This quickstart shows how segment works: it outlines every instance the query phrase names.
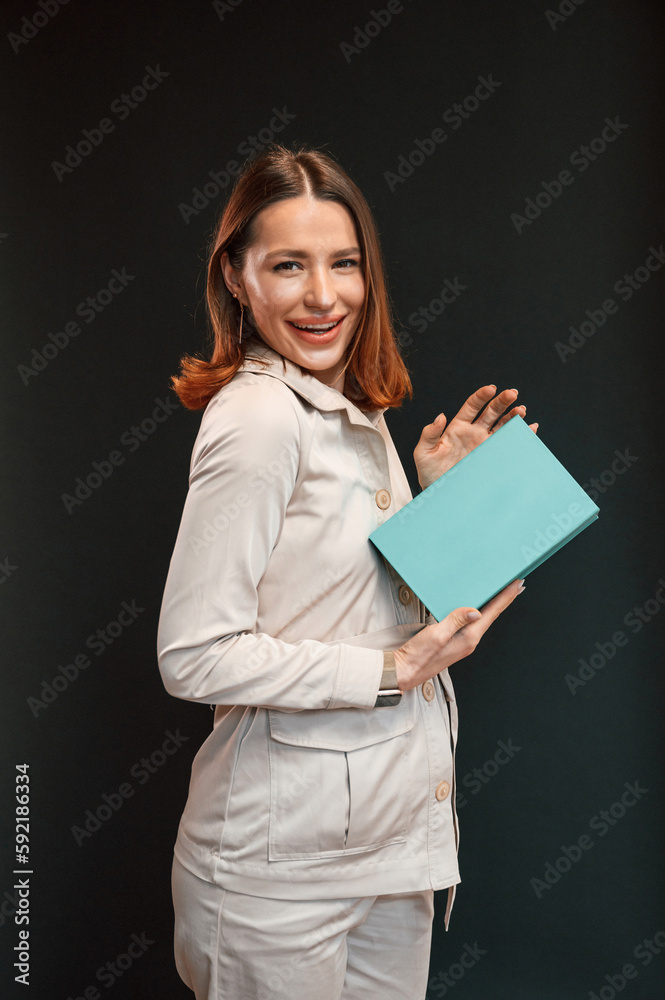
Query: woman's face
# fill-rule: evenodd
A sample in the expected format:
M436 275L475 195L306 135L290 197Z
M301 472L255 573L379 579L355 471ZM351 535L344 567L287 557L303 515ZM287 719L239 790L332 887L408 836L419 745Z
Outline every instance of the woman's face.
M365 289L360 249L353 219L348 209L339 203L304 196L281 201L265 208L255 218L255 240L247 252L243 268L239 275L231 268L227 255L223 255L222 268L228 286L250 310L255 326L267 344L286 358L308 369L321 381L343 392L342 368L346 349L357 327L364 300ZM298 329L304 326L325 327L323 331Z

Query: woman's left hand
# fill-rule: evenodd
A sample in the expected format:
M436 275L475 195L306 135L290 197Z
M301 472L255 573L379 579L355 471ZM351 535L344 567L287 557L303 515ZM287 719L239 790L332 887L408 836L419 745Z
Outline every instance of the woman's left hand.
M507 389L498 394L496 385L486 385L478 390L467 399L457 414L448 425L444 414L440 414L431 424L425 426L413 454L421 487L425 489L434 482L467 454L515 415L525 417L526 407L521 404L504 413L507 407L514 403L518 393L517 389ZM528 425L537 433L538 423Z

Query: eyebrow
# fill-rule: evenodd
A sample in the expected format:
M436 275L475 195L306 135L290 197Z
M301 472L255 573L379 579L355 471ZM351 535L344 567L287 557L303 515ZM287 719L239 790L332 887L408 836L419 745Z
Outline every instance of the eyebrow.
M285 248L269 252L265 259L280 256L296 257L306 259L311 255L300 249ZM360 247L354 246L335 251L331 255L331 257L341 257L353 254L361 254Z

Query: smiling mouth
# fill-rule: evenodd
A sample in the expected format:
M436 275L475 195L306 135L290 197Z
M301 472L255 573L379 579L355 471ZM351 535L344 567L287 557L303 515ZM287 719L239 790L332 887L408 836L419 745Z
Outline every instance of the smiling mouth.
M343 318L334 323L320 324L302 325L286 320L287 324L298 330L306 332L323 334L331 331L338 327L343 322Z

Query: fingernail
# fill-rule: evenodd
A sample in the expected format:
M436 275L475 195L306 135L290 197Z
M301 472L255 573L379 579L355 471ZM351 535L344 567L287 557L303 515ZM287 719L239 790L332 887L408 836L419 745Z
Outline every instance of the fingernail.
M481 616L480 612L475 610L466 613L466 618L471 621L479 619Z
M522 584L517 591L517 594L521 594L525 589L525 586L523 582Z

